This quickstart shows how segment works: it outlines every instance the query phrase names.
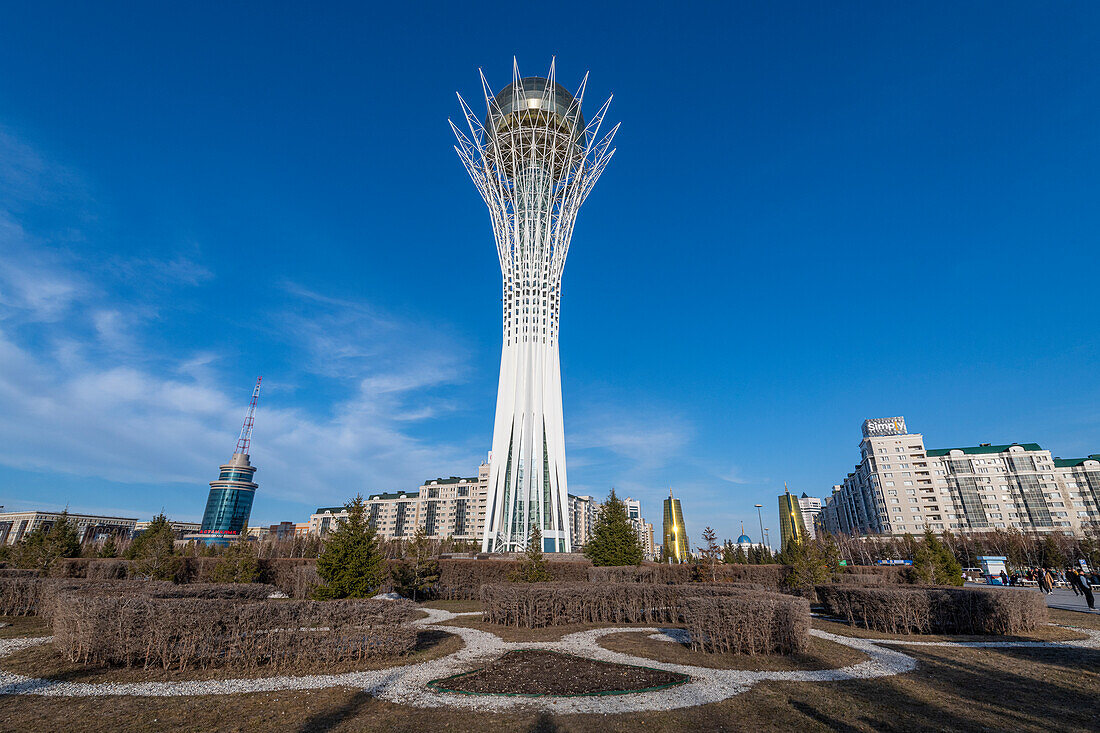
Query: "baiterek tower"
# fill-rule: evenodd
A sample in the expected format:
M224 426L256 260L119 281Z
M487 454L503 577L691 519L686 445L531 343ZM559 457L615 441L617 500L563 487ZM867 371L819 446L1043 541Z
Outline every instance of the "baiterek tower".
M554 64L546 77L522 77L514 62L512 83L495 95L482 74L481 79L487 110L483 119L459 97L469 135L451 123L459 144L455 148L489 209L502 274L503 296L503 344L490 467L488 509L482 545L484 552L522 552L534 527L539 528L545 552L571 552L558 339L561 278L578 210L615 151L611 146L618 124L601 136L600 127L611 100L604 103L588 123L581 112L587 74L575 96L556 82Z

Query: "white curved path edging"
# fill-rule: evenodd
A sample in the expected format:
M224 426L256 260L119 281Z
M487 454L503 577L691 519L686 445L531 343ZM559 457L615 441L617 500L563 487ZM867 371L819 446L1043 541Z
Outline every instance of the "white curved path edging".
M524 708L564 713L619 713L675 709L717 702L744 692L761 681L827 682L884 677L910 672L917 667L917 660L889 645L978 647L1100 648L1100 631L1068 627L1089 635L1085 640L1056 642L945 642L860 639L811 630L811 635L862 651L870 658L866 662L831 670L799 671L764 671L726 670L666 663L605 649L598 644L601 637L618 633L650 633L650 638L679 643L687 638L684 630L634 627L597 629L570 634L555 642L506 642L492 633L467 627L438 625L455 618L481 613L453 613L437 609L424 609L430 615L413 623L418 626L455 634L463 638L464 648L446 657L387 669L324 675L170 682L86 683L37 679L0 671L0 695L35 695L53 697L130 696L159 697L232 694L341 687L355 687L391 702L419 707L452 707L483 711L501 711ZM562 651L608 662L639 665L690 675L689 682L662 690L605 696L532 698L500 695L471 695L433 691L426 686L430 680L451 676L481 665L509 651L523 648ZM0 640L0 657L50 641L52 637Z

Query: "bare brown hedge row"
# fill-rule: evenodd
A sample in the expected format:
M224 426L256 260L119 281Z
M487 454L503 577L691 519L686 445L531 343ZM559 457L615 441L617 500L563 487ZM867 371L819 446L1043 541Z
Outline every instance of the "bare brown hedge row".
M791 654L805 652L809 646L810 612L809 603L803 599L775 594L756 593L749 595L707 596L686 597L680 600L682 620L690 634L692 649L708 653L769 654Z
M706 578L713 572L705 566L697 570L690 564L673 565L648 563L638 566L592 567L588 569L588 581L595 583L646 583L671 584L692 582L693 574L701 573ZM791 566L785 565L718 564L713 570L717 582L754 583L772 590L784 589L784 582L791 571ZM856 566L843 568L844 582L861 585L898 585L909 582L903 568L885 566L867 567Z
M119 558L102 559L98 558L65 558L57 561L51 571L52 577L99 579L124 579L130 576L131 561ZM259 558L256 565L259 572L258 582L277 586L281 590L292 585L296 568L303 566L315 566L317 559L303 558ZM204 557L176 556L177 566L173 581L179 584L211 581L220 557Z
M441 576L433 595L438 598L475 600L479 598L481 585L507 583L509 576L516 570L517 562L512 560L490 560L444 559L439 561ZM589 562L551 561L547 563L547 569L552 579L558 582L584 582L588 580Z
M732 585L627 583L623 584L561 583L524 583L487 584L481 588L483 620L490 623L527 628L573 624L600 623L679 623L682 619L680 605L683 599L691 597L764 597L787 598L781 595Z
M1036 592L1022 589L912 587L904 588L878 588L837 585L816 586L817 596L829 614L869 629L898 634L929 633L982 634L1013 634L1030 631L1048 622L1049 614L1044 598Z
M68 593L97 592L121 595L143 595L156 598L180 598L184 597L214 599L263 600L276 590L273 586L261 584L213 584L199 583L180 585L167 581L119 580L100 580L81 578L0 578L0 615L22 616L37 615L47 620L51 620L60 595Z
M644 564L639 566L589 567L587 581L594 583L632 583L677 584L692 582L693 566L688 564L671 565L665 564ZM789 566L779 565L733 565L719 564L713 569L719 583L734 582L744 582L755 583L774 590L780 588L782 581L790 571ZM708 567L703 574L709 577L711 571Z
M0 577L19 577L23 578L28 577L36 577L39 575L39 571L32 569L24 569L18 568L2 567L0 570Z
M705 652L726 652L752 654L804 652L809 642L809 603L803 599L731 585L632 583L623 584L541 583L537 584L495 584L482 586L483 619L491 623L530 628L568 624L599 623L685 623L691 634L693 648Z
M73 662L179 669L221 667L237 670L253 670L259 667L303 669L314 666L373 657L406 654L416 645L416 629L408 624L415 616L416 605L406 601L352 600L323 602L305 601L247 601L205 598L161 598L138 594L121 595L98 592L70 592L62 595L53 613L55 644Z
M505 560L439 559L441 577L433 595L438 598L476 600L482 584L507 582L516 567L516 560ZM316 560L297 558L257 559L259 573L258 582L271 584L292 598L308 598L320 581L316 573ZM55 577L96 579L129 578L129 561L76 558L59 561L52 572ZM211 581L218 557L180 557L174 580L178 585ZM552 561L548 562L548 570L555 581L587 582L590 564L585 562ZM388 569L398 561L388 560L387 564L386 583L389 577ZM387 584L380 590L389 590Z

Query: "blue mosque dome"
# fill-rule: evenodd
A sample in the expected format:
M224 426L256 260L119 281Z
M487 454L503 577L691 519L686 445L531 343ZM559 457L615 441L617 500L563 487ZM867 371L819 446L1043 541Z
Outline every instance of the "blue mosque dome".
M737 545L744 544L752 544L752 539L743 533L737 540Z

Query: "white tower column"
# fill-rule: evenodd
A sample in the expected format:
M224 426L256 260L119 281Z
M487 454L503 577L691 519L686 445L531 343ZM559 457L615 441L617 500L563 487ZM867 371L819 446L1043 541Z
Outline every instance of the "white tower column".
M522 77L514 65L512 83L495 96L481 76L488 114L482 122L459 97L470 133L468 137L452 123L460 156L489 209L501 267L503 291L503 342L489 482L489 505L482 550L488 552L523 551L534 526L542 533L544 551L572 552L568 512L565 450L558 341L561 277L577 212L614 152L610 145L618 126L599 138L599 132L610 98L587 125L581 111L587 75L575 97L556 83L553 64L547 77Z

